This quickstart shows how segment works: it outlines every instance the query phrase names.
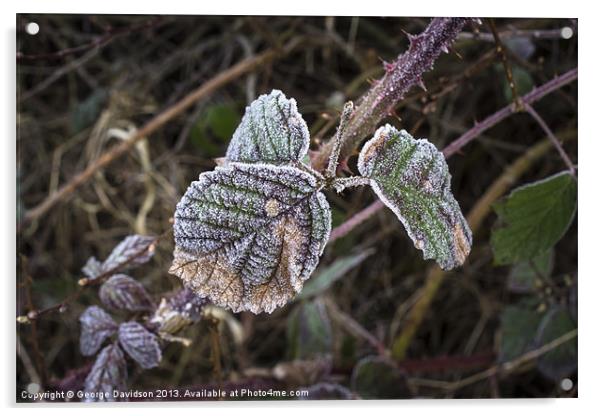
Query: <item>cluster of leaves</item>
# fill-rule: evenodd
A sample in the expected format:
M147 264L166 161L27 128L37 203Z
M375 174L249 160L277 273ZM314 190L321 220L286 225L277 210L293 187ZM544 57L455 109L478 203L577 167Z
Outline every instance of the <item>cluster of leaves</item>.
M109 313L99 306L90 306L80 316L79 320L81 325L80 346L81 353L86 356L93 356L100 350L93 365L84 383L85 401L111 401L115 399L114 393L125 389L127 380L127 371L126 354L145 370L155 367L160 363L162 354L160 339L170 340L169 336L198 319L205 301L186 289L177 293L169 299L163 298L158 307L141 283L129 276L118 272L148 262L153 257L155 237L136 235L130 235L118 244L103 263L91 256L82 270L91 281L108 277L100 286L99 297L103 305L113 312L124 312L130 319L118 324ZM114 337L115 338L100 351L104 343Z
M293 298L313 272L328 240L331 226L331 211L322 190L332 188L340 192L348 187L369 184L381 200L396 213L417 248L423 251L425 259L434 259L446 270L462 265L472 245L471 232L451 191L450 176L443 154L425 139L417 140L405 131L398 131L389 125L380 128L362 150L358 164L361 177L336 178L336 169L345 123L350 117L353 107L351 103L345 106L327 170L323 173L314 170L307 162L309 132L294 99L287 99L282 92L275 90L268 95L262 95L249 106L230 143L225 157L214 171L201 173L198 181L192 183L178 204L175 214L174 229L175 242L174 259L170 272L180 277L186 286L218 305L235 311L271 312Z
M577 315L576 295L577 287L575 277L554 275L554 247L567 231L576 213L577 181L569 172L563 172L540 181L517 188L506 198L494 206L502 225L493 231L491 240L495 263L499 265L512 265L508 280L508 290L522 295L516 304L507 305L501 316L501 339L499 355L500 362L507 362L532 350L543 346L576 329ZM573 338L539 357L538 368L548 378L558 381L572 374L577 369L577 339Z

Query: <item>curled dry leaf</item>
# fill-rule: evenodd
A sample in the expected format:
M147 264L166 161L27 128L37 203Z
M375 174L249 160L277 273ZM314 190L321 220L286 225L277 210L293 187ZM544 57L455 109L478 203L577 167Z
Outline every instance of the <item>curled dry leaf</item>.
M248 163L261 162L273 164L282 164L301 160L308 150L309 144L309 133L307 125L298 111L295 99L287 99L281 91L274 90L268 95L261 95L249 106L229 145L226 156L227 161Z
M153 309L153 303L150 297L141 283L126 275L122 274L117 274L108 279L101 287L99 293L101 301L107 306L114 309L123 309L131 311L145 311Z
M114 401L114 397L113 392L126 390L127 370L126 362L122 351L116 343L114 343L104 348L97 357L93 366L84 383L84 391L87 393L85 401Z
M157 329L159 333L175 334L187 326L200 319L200 314L203 308L208 302L206 298L200 297L188 288L184 288L169 299L163 298L159 306L152 317L150 322L157 325Z
M150 332L139 323L131 320L130 322L122 323L119 327L118 335L119 341L123 349L127 352L129 356L137 362L142 368L147 369L155 367L158 365L161 359L161 350L156 335Z
M470 251L472 240L471 231L451 191L451 178L444 156L431 143L424 139L417 140L404 130L398 131L389 124L378 129L373 138L366 143L359 156L358 167L361 174L371 179L371 186L380 199L397 215L417 248L423 251L425 259L435 259L442 269L448 270L463 264Z
M90 306L81 315L79 319L81 324L80 345L81 353L86 356L90 356L96 353L105 339L113 335L117 329L117 325L110 315L106 313L103 309L97 306Z
M255 313L270 312L283 305L302 289L303 283L315 268L329 236L331 217L329 206L314 176L295 167L258 164L229 163L226 167L219 167L214 171L201 174L199 180L192 183L177 206L174 225L175 244L174 259L170 272L178 276L200 296L207 297L216 305L229 308L236 312L247 310Z

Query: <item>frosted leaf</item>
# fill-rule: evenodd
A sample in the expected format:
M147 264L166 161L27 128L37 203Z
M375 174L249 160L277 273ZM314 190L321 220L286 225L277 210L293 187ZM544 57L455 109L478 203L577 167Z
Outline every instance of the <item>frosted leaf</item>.
M81 353L86 356L90 356L96 353L102 344L104 340L114 334L117 329L117 325L110 315L106 313L103 309L97 306L90 306L81 315L79 319L81 325L80 344Z
M331 216L329 206L314 176L295 167L254 164L231 163L226 167L219 167L214 171L201 174L199 180L192 183L177 206L174 225L175 244L174 259L170 272L180 277L188 287L217 305L229 308L236 312L247 310L255 313L270 312L283 305L302 289L303 284L315 268L330 234Z
M149 261L154 254L154 242L156 238L152 236L134 235L128 236L115 247L109 256L104 262L102 266L103 272L107 272L117 268L124 269L130 268L131 266L143 264Z
M187 326L199 320L202 309L209 301L205 298L201 298L188 288L184 288L169 299L163 298L159 306L151 318L150 322L157 325L158 332L162 333L175 334Z
M93 366L84 383L84 390L88 395L85 401L115 401L113 394L114 391L123 391L127 389L126 383L127 377L127 367L124 355L118 345L115 343L106 347L99 353Z
M90 257L87 261L84 267L82 268L82 272L90 279L95 279L103 273L102 267L102 263L94 257Z
M244 162L248 163L261 162L275 164L284 164L293 161L300 161L307 153L309 146L309 132L306 124L298 110L295 99L288 99L280 90L274 90L268 95L261 95L247 107L244 117L235 132L226 153L226 159L230 162Z
M99 291L99 295L102 302L107 306L114 309L123 309L131 311L146 311L153 308L153 303L150 297L141 283L126 275L122 274L117 274L108 279L101 287Z
M472 242L472 234L451 191L450 176L444 156L431 143L424 139L417 140L404 130L398 131L389 124L377 130L373 138L366 143L361 152L358 162L358 167L361 174L371 179L371 186L379 197L399 218L417 248L423 251L425 259L435 259L442 269L448 270L461 265L469 254Z
M123 323L119 326L118 336L120 344L130 357L136 361L142 368L147 369L155 367L158 365L161 359L161 350L156 336L139 323L134 321Z

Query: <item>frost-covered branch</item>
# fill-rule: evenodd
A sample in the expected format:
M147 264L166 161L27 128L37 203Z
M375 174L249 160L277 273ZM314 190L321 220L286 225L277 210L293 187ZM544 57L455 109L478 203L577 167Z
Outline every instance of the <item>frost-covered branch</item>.
M385 63L385 74L362 98L344 134L341 154L344 159L353 153L356 148L363 139L374 132L381 121L387 116L392 114L395 107L413 86L423 86L422 75L433 68L434 62L442 52L446 52L460 31L470 19L466 18L434 18L425 30L419 35L409 35L410 45L407 51L399 56L394 62ZM329 156L334 145L333 140L321 149L314 159L312 164L317 170L321 170L327 165Z

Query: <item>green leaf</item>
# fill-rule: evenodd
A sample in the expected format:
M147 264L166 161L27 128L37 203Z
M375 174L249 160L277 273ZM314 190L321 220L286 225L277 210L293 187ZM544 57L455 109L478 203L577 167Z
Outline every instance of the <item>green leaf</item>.
M198 181L192 183L177 206L174 224L175 247L173 263L170 272L180 277L188 287L217 305L229 308L236 312L247 310L255 313L270 312L283 305L298 293L315 268L330 234L331 217L328 203L315 177L295 167L257 164L229 163L225 166L201 174Z
M576 211L577 184L575 178L567 172L563 172L546 179L517 188L504 200L493 206L504 226L493 232L491 241L496 265L509 264L524 260L532 259L550 249L560 240L570 226Z
M306 299L321 293L328 289L331 285L342 277L348 272L364 261L368 257L374 253L374 249L370 249L360 252L359 254L353 255L337 260L329 266L317 272L315 276L307 283L297 298L299 300Z
M410 393L407 384L407 380L400 370L393 361L383 357L370 356L359 361L353 371L351 382L352 390L360 395L363 399L397 399L410 397Z
M469 254L472 242L472 234L457 202L451 192L451 178L444 156L430 143L424 139L417 140L404 130L398 131L389 124L377 130L373 138L364 145L358 161L358 167L361 174L371 179L371 186L380 199L397 215L417 248L423 251L425 259L434 259L445 271L461 265Z
M201 114L193 126L190 132L190 140L203 151L206 156L211 157L221 156L226 143L230 140L240 120L240 116L231 104L214 104Z
M331 323L324 304L320 299L301 303L289 314L287 322L287 333L288 351L290 359L310 359L330 354L332 353L333 341Z
M534 345L535 338L542 316L535 311L523 307L515 306L506 306L501 315L501 335L500 350L498 356L499 362L505 362L513 359L532 349Z
M517 263L511 270L508 279L508 289L517 293L527 293L531 292L537 288L537 281L543 278L549 278L553 269L554 259L553 250L549 250L539 255L533 259Z
M281 91L274 90L268 95L262 95L247 107L242 121L236 130L227 151L226 159L231 162L243 162L248 163L261 162L275 164L283 164L300 161L307 153L309 146L309 133L307 125L298 111L295 99L287 99Z
M547 377L554 380L560 380L571 375L577 368L577 338L573 338L554 349L541 356L538 361L538 369ZM541 347L577 328L568 310L564 308L558 307L550 310L542 320L537 335L537 347Z

